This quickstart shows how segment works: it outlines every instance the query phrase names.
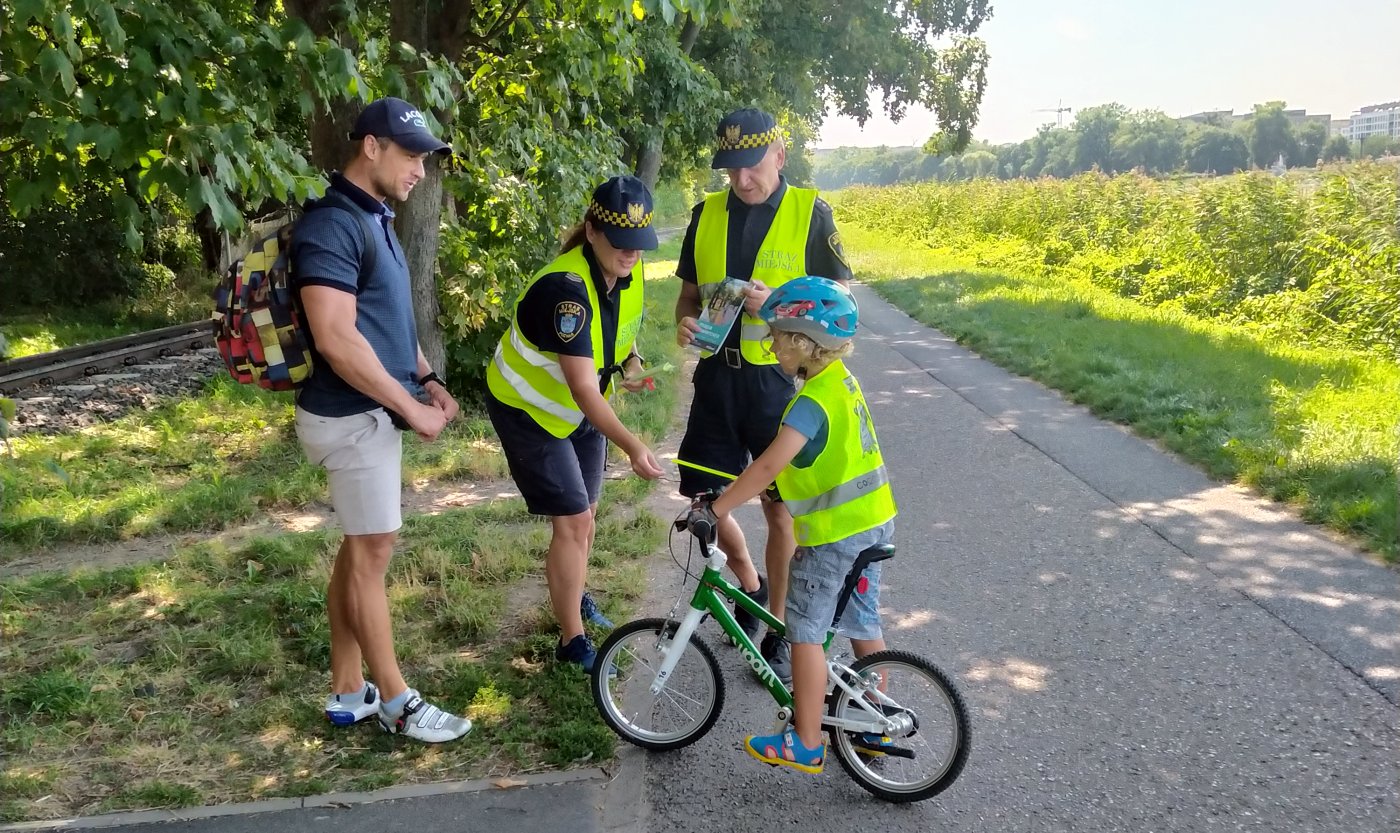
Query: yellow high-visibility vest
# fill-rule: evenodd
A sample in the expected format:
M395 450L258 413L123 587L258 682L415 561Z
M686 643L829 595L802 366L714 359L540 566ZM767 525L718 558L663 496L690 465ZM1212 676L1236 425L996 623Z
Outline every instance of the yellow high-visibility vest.
M825 545L880 526L895 517L897 510L866 401L856 379L839 359L806 382L787 410L800 398L808 398L821 407L827 418L827 443L809 467L786 466L776 477L776 483L784 503L794 517L795 538L799 546Z
M759 249L750 279L758 279L770 288L776 288L789 280L807 274L806 253L808 236L818 191L788 186L780 203L772 224ZM727 248L729 215L727 204L729 194L727 190L709 196L705 199L697 227L694 245L696 275L703 306L715 289L727 276ZM774 364L778 360L763 349L762 342L768 329L761 319L744 313L741 321L740 348L744 361L751 364Z
M558 353L542 350L525 337L519 326L519 306L533 284L549 273L566 272L579 276L585 285L591 310L590 332L595 367L601 372L604 367L604 343L600 300L584 250L581 245L561 255L534 275L517 300L510 328L499 343L487 372L488 389L500 402L523 410L553 436L564 438L576 430L584 418L565 380ZM625 359L630 353L640 327L643 305L642 265L639 260L629 286L621 290L618 317L618 328L614 360ZM611 395L613 387L610 383L604 398Z

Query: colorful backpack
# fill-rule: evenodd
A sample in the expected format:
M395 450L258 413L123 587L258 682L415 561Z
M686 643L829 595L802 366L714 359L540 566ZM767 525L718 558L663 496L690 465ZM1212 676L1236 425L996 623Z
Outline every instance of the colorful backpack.
M267 390L284 391L298 388L312 374L312 357L300 302L291 280L290 243L297 221L292 221L258 240L248 253L229 267L214 292L215 342L230 374L238 383L256 384ZM330 208L348 211L359 220L365 238L358 279L360 290L375 267L376 240L363 211L338 192L327 190L325 198L306 204L305 211Z

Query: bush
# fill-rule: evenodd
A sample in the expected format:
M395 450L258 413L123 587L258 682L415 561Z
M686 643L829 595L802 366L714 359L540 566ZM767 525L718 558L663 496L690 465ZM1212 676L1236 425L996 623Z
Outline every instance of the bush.
M44 204L23 218L13 217L0 192L0 274L4 274L6 290L0 297L0 313L86 309L110 305L118 317L164 322L172 315L186 315L178 287L205 282L202 251L189 219L172 199L161 207L161 224L147 233L143 251L132 251L126 244L124 228L116 218L108 186L92 185L68 201Z
M115 297L132 297L142 281L139 255L126 247L123 230L115 218L110 195L105 187L93 186L75 195L71 201L49 203L38 207L22 219L12 216L4 196L0 193L0 270L5 274L7 290L0 294L0 312L83 306Z

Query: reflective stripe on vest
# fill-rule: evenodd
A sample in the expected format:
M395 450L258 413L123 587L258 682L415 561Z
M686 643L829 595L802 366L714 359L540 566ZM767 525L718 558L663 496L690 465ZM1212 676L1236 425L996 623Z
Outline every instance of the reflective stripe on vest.
M586 287L591 317L589 324L595 369L601 372L604 367L602 322L599 314L600 300L583 247L579 246L561 255L534 275L517 298L510 328L500 341L487 371L488 389L498 401L525 411L543 428L555 437L566 437L582 423L583 416L568 387L557 353L541 350L524 336L519 327L519 305L536 282L549 273L567 272L579 276ZM621 291L614 359L629 355L639 329L643 298L642 264L639 260L629 286ZM604 394L606 399L613 392L611 383Z
M857 381L838 359L806 383L796 398L808 398L817 404L826 415L828 431L827 443L809 467L800 468L789 465L775 479L783 500L793 516L797 544L807 546L827 544L876 528L895 517L897 510L867 404Z
M806 251L813 211L818 194L816 190L788 186L769 229L759 249L751 275L731 277L759 280L770 288L776 288L791 279L807 274ZM718 285L727 277L728 201L730 191L726 190L706 197L698 223L694 245L695 268L703 306ZM775 364L778 360L763 349L762 340L769 331L761 319L745 313L741 318L740 347L744 361L751 364Z

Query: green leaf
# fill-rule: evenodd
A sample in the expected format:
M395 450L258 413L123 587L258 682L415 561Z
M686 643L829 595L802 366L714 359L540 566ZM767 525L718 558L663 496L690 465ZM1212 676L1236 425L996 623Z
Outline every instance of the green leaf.
M72 122L67 127L64 144L70 153L75 153L84 142L86 132L84 125L78 122Z
M213 199L211 206L216 226L221 229L233 231L239 229L243 224L243 216L224 190L216 190L213 194Z
M76 32L71 15L66 11L61 11L52 18L52 31L67 53L75 59L81 58L81 53L76 42Z
M39 60L41 77L51 87L56 81L60 81L65 92L70 96L76 91L76 84L72 65L67 56L54 47L47 47L40 56Z
M187 198L192 212L197 213L207 206L212 208L216 200L215 190L212 183L206 178L201 176L194 181Z
M117 128L107 125L95 125L89 129L89 138L94 142L96 155L101 159L110 159L121 143L121 133Z
M14 0L14 23L21 27L25 26L30 19L36 19L43 23L45 16L46 0Z
M115 54L125 51L126 35L118 20L116 10L113 4L109 2L99 3L97 14L97 24L109 47Z
M52 473L66 486L71 485L72 479L68 472L52 459L46 459L44 465L45 468Z
M9 421L14 421L16 412L16 404L12 399L0 397L0 416Z

